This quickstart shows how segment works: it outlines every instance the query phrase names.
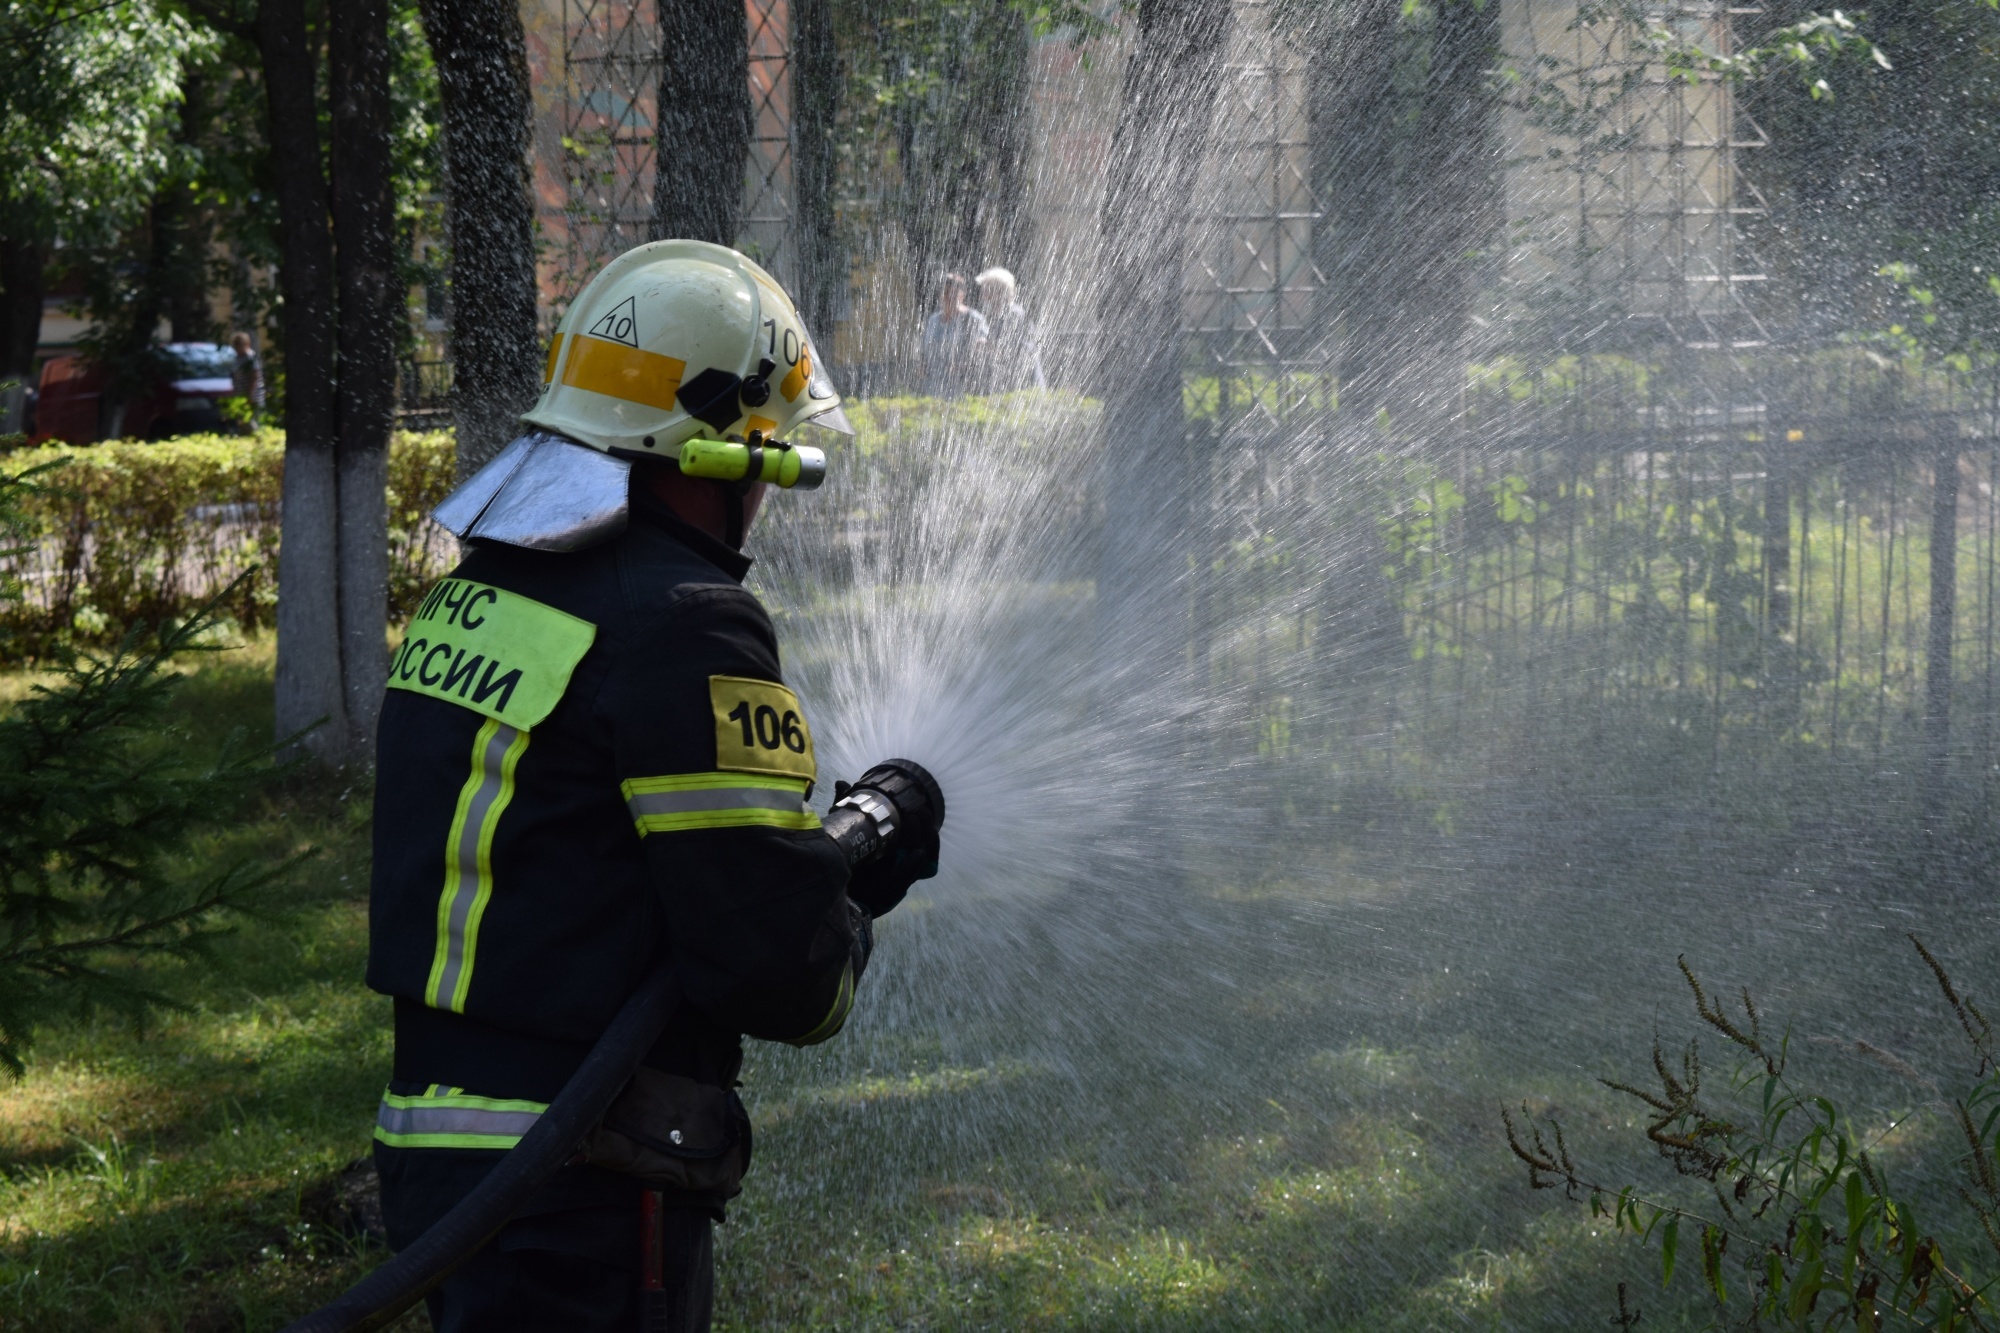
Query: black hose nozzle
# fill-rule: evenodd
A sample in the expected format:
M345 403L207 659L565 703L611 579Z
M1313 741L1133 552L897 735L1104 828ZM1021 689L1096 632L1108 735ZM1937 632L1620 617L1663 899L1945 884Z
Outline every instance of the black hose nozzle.
M939 784L926 768L908 759L892 759L875 765L851 786L837 787L838 798L822 825L843 852L852 869L883 859L902 841L914 838L933 845L945 816L945 801Z

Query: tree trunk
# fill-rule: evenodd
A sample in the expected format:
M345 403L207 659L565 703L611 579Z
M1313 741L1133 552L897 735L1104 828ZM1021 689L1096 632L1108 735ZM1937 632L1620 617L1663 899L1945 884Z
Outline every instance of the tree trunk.
M21 430L26 390L33 387L30 377L41 324L47 250L41 243L10 236L0 236L0 435Z
M1009 5L994 5L981 16L986 39L980 44L989 66L979 78L980 102L975 111L980 129L977 184L980 190L967 214L975 225L963 242L962 261L969 268L985 261L1019 269L1031 243L1031 216L1027 206L1028 186L1026 176L1029 128L1032 122L1030 87L1033 40L1028 17Z
M1018 262L1017 246L1025 248L1024 167L1030 111L1028 104L1031 35L1026 18L1006 5L972 9L963 20L963 33L934 75L945 92L928 118L919 100L909 100L895 111L903 178L899 214L912 268L926 301L935 299L938 278L951 269L970 279L976 266L990 258Z
M171 341L206 341L214 331L207 310L207 258L198 195L185 156L194 153L206 116L203 79L190 74L182 85L183 97L173 132L176 165L162 179L147 206L146 262L126 301L103 323L111 332L105 348L108 372L99 404L100 434L106 439L120 436L130 405L151 395L163 364L154 349L159 324L166 320Z
M1934 452L1933 504L1929 548L1930 579L1922 791L1922 811L1926 849L1932 873L1942 869L1949 836L1950 721L1953 685L1958 487L1958 443L1955 437L1939 441Z
M1307 78L1312 183L1324 210L1324 222L1315 229L1316 258L1325 280L1320 292L1320 326L1338 340L1341 415L1363 427L1388 405L1386 382L1393 353L1387 315L1396 300L1391 258L1395 252L1395 70L1401 7L1397 0L1355 0L1324 17Z
M1439 419L1454 410L1465 363L1472 305L1484 271L1483 256L1501 227L1499 103L1489 81L1499 48L1499 5L1491 0L1439 0L1427 34L1410 26L1399 0L1360 0L1325 19L1309 78L1313 183L1328 217L1316 240L1324 275L1322 323L1342 338L1340 368L1343 415L1363 425L1385 411L1398 421ZM1421 61L1421 93L1398 93L1399 87L1419 83L1412 69Z
M1500 5L1497 0L1443 0L1435 6L1416 163L1405 181L1410 196L1400 213L1411 225L1405 272L1410 280L1399 293L1408 349L1396 398L1405 415L1414 409L1434 423L1456 411L1468 354L1474 302L1487 268L1485 256L1504 228L1500 182L1499 100L1490 80L1500 53Z
M843 84L833 25L832 0L792 0L794 29L792 62L793 136L793 177L798 227L799 277L794 294L809 332L822 341L822 355L831 337L847 277L835 211L836 167L835 138Z
M733 246L741 229L752 118L749 84L747 16L743 0L659 0L659 25L662 39L653 238L686 238Z
M281 511L275 725L280 738L313 728L304 740L309 752L330 763L342 759L348 733L343 697L339 630L334 365L334 278L326 180L321 172L315 61L306 26L303 0L260 0L256 25L270 120L271 159L280 218L282 319L286 445Z
M150 395L161 365L152 353L154 337L163 312L163 297L178 230L178 205L185 192L179 183L171 182L153 197L147 208L147 258L138 281L133 285L129 302L123 304L101 325L111 330L104 347L106 370L98 406L98 430L101 439L122 438L129 405L136 399Z
M532 405L540 389L542 354L536 326L537 289L529 160L531 102L522 22L515 0L421 0L421 16L437 67L443 111L447 227L451 240L450 309L458 467L461 477L485 462L519 432L518 416Z
M168 184L155 205L155 225L167 229L161 248L162 267L156 278L161 302L174 342L211 341L217 332L208 299L209 226L192 179L177 177ZM183 81L177 140L184 147L195 147L211 113L208 80L192 72Z
M368 761L386 675L387 559L386 463L392 419L399 290L395 284L395 226L390 151L388 0L344 0L330 7L330 83L332 106L333 221L339 284L339 352L337 482L341 661L350 761Z
M1106 837L1145 846L1160 868L1149 883L1149 915L1157 921L1180 896L1188 828L1178 816L1200 724L1191 712L1190 658L1196 630L1190 572L1202 564L1205 525L1192 500L1197 489L1205 491L1212 459L1189 428L1183 404L1184 315L1182 286L1190 244L1190 209L1220 86L1233 0L1139 0L1137 41L1124 73L1100 216L1097 341L1100 351L1090 374L1103 403L1098 486L1104 513L1095 588L1102 718L1132 759L1155 772L1154 799Z
M1192 446L1184 417L1181 362L1184 342L1181 286L1189 241L1188 209L1207 140L1231 11L1230 0L1140 0L1138 42L1125 71L1119 117L1114 131L1100 228L1100 359L1094 374L1102 398L1105 528L1097 586L1101 632L1125 670L1158 681L1180 674L1189 625L1182 604L1190 553L1191 493L1209 464Z

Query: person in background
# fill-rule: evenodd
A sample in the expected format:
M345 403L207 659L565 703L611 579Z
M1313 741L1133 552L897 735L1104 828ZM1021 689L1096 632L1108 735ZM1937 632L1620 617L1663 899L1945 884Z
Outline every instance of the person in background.
M235 361L231 375L234 395L247 405L252 426L261 417L266 400L264 379L260 360L247 333L238 331L231 337L231 346L235 354Z
M976 275L980 303L991 329L988 358L990 388L996 392L1028 388L1048 388L1039 353L1039 334L1017 296L1017 282L1012 272L1002 266L993 266Z
M967 285L964 278L955 272L945 274L941 284L939 308L928 316L922 332L921 345L925 392L935 395L955 395L973 392L990 335L987 319L966 304Z

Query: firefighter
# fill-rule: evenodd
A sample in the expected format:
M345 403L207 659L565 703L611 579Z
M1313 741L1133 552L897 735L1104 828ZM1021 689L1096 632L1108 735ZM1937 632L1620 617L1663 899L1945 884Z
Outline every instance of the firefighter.
M806 420L845 430L845 418L792 302L763 270L731 249L685 240L643 245L612 262L576 299L556 336L529 431L454 493L435 516L465 544L464 560L426 596L394 658L378 738L368 984L394 999L395 1059L374 1138L390 1242L404 1248L471 1190L562 1088L640 978L664 953L682 993L676 1015L590 1140L492 1240L427 1298L438 1330L578 1330L707 1329L713 1294L712 1230L750 1163L751 1125L735 1092L744 1036L808 1046L841 1030L871 949L871 924L935 869L942 806L872 769L836 810L877 833L901 825L895 853L856 870L808 804L817 776L808 715L782 678L771 620L741 583L752 561L740 549L770 482L816 484L825 455L789 441Z

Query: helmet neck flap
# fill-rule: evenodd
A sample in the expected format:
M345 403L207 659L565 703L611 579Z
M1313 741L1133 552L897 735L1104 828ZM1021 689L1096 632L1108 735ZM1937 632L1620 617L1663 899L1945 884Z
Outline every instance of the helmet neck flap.
M433 510L432 519L461 540L476 538L537 550L560 552L577 550L615 537L627 527L631 462L545 431L533 431L512 442Z
M512 442L432 511L431 518L461 541L474 538L537 550L568 553L617 537L628 524L632 463L548 432L534 431ZM723 492L724 542L739 551L747 534L746 504L754 478L708 481Z

